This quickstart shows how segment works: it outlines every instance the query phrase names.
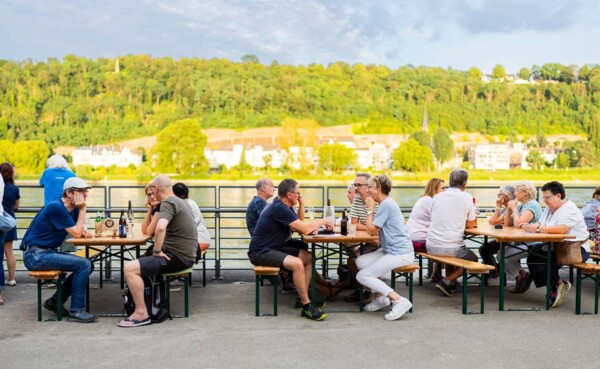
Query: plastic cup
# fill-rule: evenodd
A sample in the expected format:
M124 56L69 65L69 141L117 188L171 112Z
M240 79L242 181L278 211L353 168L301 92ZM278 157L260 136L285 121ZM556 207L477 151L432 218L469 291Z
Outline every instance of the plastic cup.
M347 225L348 229L348 236L356 236L356 232L357 228L356 224L349 224Z

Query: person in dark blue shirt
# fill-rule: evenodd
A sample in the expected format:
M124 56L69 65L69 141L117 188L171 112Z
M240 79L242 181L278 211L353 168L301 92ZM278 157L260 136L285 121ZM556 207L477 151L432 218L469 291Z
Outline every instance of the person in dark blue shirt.
M264 209L267 205L267 201L273 196L274 192L274 186L272 180L268 178L262 178L257 181L256 185L256 189L257 193L250 202L247 207L246 214L246 223L248 231L252 236L260 215Z
M58 303L63 304L71 296L71 306L68 311L69 321L87 323L96 321L96 316L85 312L85 295L89 277L92 270L92 263L87 259L58 250L68 233L77 238L89 238L93 236L85 230L84 226L86 214L86 200L90 186L81 179L74 177L67 179L64 183L61 201L54 201L43 207L32 221L22 241L21 247L25 249L23 260L28 270L59 270L73 273L63 282L62 301L58 302L56 294L44 302L43 306L47 309L56 313ZM68 312L63 307L63 313Z
M16 169L11 163L6 162L0 165L0 172L5 184L4 194L2 198L2 205L4 212L16 219L15 212L19 207L20 195L19 188L15 185ZM10 286L16 286L15 276L16 262L13 250L13 241L17 240L17 227L16 227L6 232L3 244L4 249L0 251L6 255L8 271L8 279L5 283ZM2 247L2 243L0 243L0 250Z
M308 297L308 288L312 275L311 266L312 256L310 252L296 245L291 238L292 230L302 234L310 234L316 232L319 227L324 226L328 229L332 229L333 225L329 219L324 219L307 222L300 220L292 208L298 201L301 195L298 183L291 179L285 179L278 186L278 196L261 214L251 239L248 255L252 265L282 267L293 272L293 280L302 304L301 316L316 320L322 320L326 317L323 312L315 308Z

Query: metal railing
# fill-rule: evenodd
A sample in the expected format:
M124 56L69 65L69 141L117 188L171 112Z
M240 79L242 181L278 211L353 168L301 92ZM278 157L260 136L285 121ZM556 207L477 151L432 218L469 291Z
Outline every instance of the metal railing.
M206 253L207 270L214 272L214 278L218 279L222 277L222 272L229 270L248 270L252 267L246 255L250 239L245 222L246 205L255 194L255 188L251 186L190 186L190 196L199 204L211 236L211 246ZM120 210L126 208L128 199L132 201L136 218L141 219L146 212L144 190L144 186L94 186L88 199L88 216L93 218L97 211L103 211L108 215L115 213L116 218ZM305 206L313 206L318 217L322 212L323 206L329 197L336 206L336 214L340 215L342 210L350 208L346 195L347 186L301 186ZM21 239L34 216L41 209L41 205L33 206L34 200L27 198L28 194L37 193L34 197L38 199L38 203L42 203L42 189L36 186L21 186L21 206L17 212L18 237ZM421 186L396 186L390 194L399 205L406 219L424 187ZM487 213L493 212L498 186L469 186L468 191L476 198L480 213L480 217L485 218ZM591 186L567 187L567 195L574 197L578 206L591 197L595 187ZM18 248L20 241L16 241L13 246L18 262L18 270L24 270L21 253Z

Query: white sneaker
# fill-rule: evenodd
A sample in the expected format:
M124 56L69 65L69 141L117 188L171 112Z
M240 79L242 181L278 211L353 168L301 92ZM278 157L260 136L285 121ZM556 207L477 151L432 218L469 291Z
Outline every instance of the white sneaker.
M374 298L371 303L367 304L364 308L364 310L371 312L377 311L385 307L389 306L391 302L389 298L384 296L380 296L382 297Z
M11 286L16 286L17 284L15 280L8 280L7 282L6 280L6 285Z
M392 308L390 312L384 316L385 320L396 320L403 316L406 312L410 310L413 304L407 299L402 296L400 299L392 303Z

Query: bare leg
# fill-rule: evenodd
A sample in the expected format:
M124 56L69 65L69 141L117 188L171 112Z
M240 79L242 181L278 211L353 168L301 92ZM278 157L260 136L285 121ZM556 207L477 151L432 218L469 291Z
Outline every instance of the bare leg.
M298 257L290 255L286 256L283 263L285 268L293 272L293 278L297 293L303 304L307 304L310 303L310 299L308 295L308 286L310 282L311 275L311 259L310 254L302 249ZM308 270L308 278L305 276ZM304 260L308 258L308 263ZM307 258L303 253L308 255Z
M4 251L6 256L8 271L8 280L15 280L16 261L13 250L13 241L6 241L4 244Z
M132 295L135 306L135 311L129 318L137 320L146 320L149 316L146 307L144 297L144 283L142 278L140 265L138 260L133 260L125 265L124 272L128 287Z

